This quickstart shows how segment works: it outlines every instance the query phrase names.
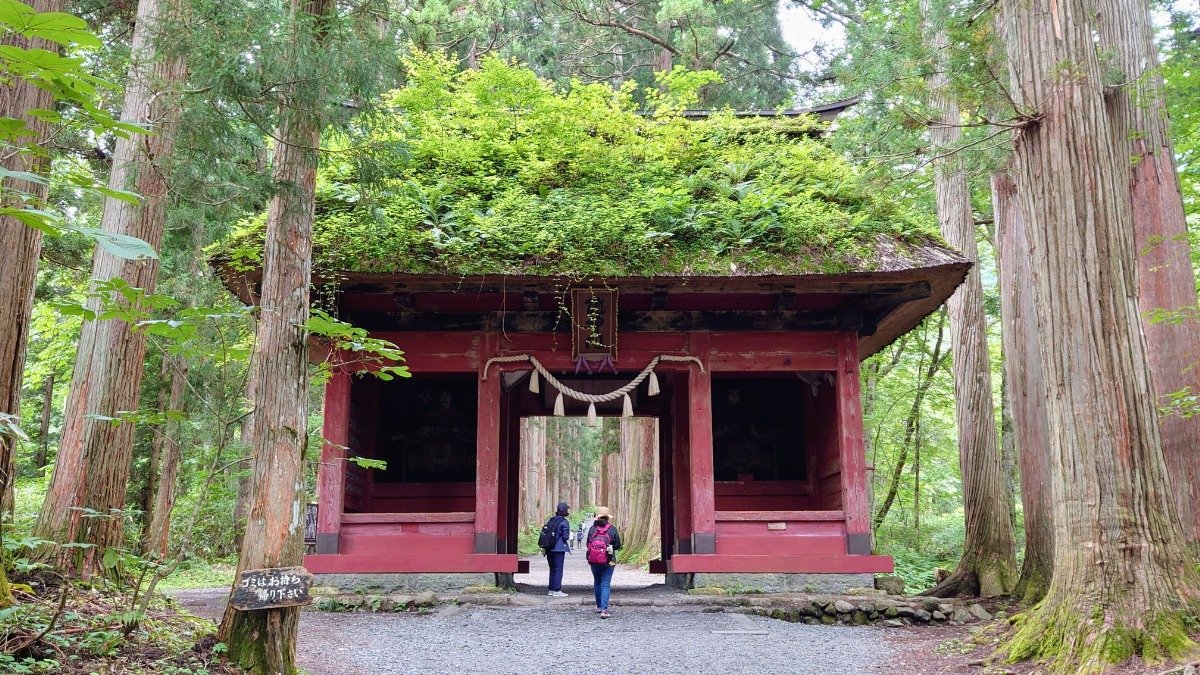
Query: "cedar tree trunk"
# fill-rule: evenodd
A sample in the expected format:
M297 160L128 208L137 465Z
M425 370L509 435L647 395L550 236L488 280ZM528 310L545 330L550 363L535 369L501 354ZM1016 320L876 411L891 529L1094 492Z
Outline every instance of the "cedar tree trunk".
M1009 593L1017 582L1015 534L1006 497L1006 479L997 436L991 384L991 371L972 206L966 172L956 156L944 155L933 163L938 217L944 239L974 263L964 282L947 302L950 323L960 462L966 525L963 557L953 575L927 593L943 597L964 594L992 597ZM944 54L948 51L949 40L943 28L932 35L932 48L940 60L929 80L929 101L937 116L929 131L933 153L955 152L961 137L961 112L950 94ZM929 18L931 1L922 0L922 15Z
M86 576L97 571L104 548L123 545L124 533L122 517L82 518L78 506L106 515L123 510L131 465L135 426L130 423L112 423L94 416L115 417L122 411L136 410L144 364L145 336L121 320L85 321L82 329L53 480L45 498L36 531L39 536L61 542L78 541L96 545L84 551L82 562L74 571ZM168 189L167 177L181 105L173 92L186 77L186 62L180 58L158 58L152 34L159 14L174 11L169 0L140 0L132 42L132 53L121 118L147 125L153 133L117 140L108 187L138 192L143 199L138 205L107 197L100 226L105 232L136 237L158 250L162 242ZM92 278L98 281L120 279L151 294L154 290L157 273L156 259L125 260L97 248L93 259ZM89 303L92 310L99 310L98 300Z
M48 454L49 433L52 414L55 377L55 372L50 372L46 377L43 383L43 397L38 438L39 442L35 457L35 466L40 473L46 467Z
M0 370L0 415L18 415L20 394L36 277L37 262L41 251L42 233L12 217L0 216L0 292ZM0 116L24 120L31 131L35 142L44 142L49 130L47 122L28 114L31 110L52 108L53 100L50 92L19 77L0 88ZM12 493L15 468L15 440L0 433L0 503ZM46 155L6 151L3 155L3 169L44 175L48 165ZM26 181L5 179L8 188L32 195L34 200L44 199L47 193L44 186ZM45 40L15 36L0 42L24 48L39 48L57 52L58 46ZM63 11L64 0L32 0L29 4L38 12ZM0 567L0 609L13 603L2 564Z
M181 449L177 433L178 423L168 419L153 441L160 445L161 469L157 479L157 488L154 492L152 505L147 516L149 520L144 547L145 554L162 559L166 558L169 546L170 519L176 496L181 458ZM181 356L168 359L171 374L170 391L165 410L178 411L182 409L188 369L186 362Z
M1175 166L1157 47L1154 42L1147 0L1100 1L1100 43L1105 49L1103 66L1120 85L1107 87L1105 100L1118 155L1128 162L1136 253L1138 257L1138 297L1145 331L1154 393L1160 398L1186 388L1200 394L1200 318L1197 314L1197 294L1182 198ZM1162 444L1185 534L1194 543L1200 532L1200 417L1160 416ZM1185 320L1152 322L1147 316L1156 309L1183 313Z
M1055 526L1053 575L1046 597L1018 622L1020 627L1007 646L1010 659L1051 659L1052 667L1093 671L1136 655L1152 661L1192 650L1184 618L1200 609L1200 581L1176 514L1163 453L1137 299L1136 268L1127 152L1115 138L1105 106L1106 91L1098 51L1095 6L1085 0L1004 0L1011 91L1026 121L1014 136L1013 173L1027 229L1032 299L1037 318L1040 360L1047 389L1051 499Z
M318 111L284 104L277 136L273 177L278 190L269 203L257 337L251 367L254 412L252 477L253 489L237 570L300 565L303 556L304 464L307 436L308 368L307 322L309 310L317 155L322 121ZM253 673L294 673L299 607L241 611L229 607L220 626L219 638L229 646L230 660ZM316 23L334 8L332 0L293 0L294 50L305 53L325 37ZM321 97L310 94L302 99L321 106Z
M1037 343L1038 325L1029 286L1030 274L1025 226L1017 199L1016 186L1007 172L1001 171L992 175L992 197L994 218L997 225L997 249L1004 357L1004 376L1011 403L1012 430L1018 453L1025 532L1025 555L1020 577L1014 595L1027 604L1035 603L1045 596L1052 573L1054 532L1050 498L1049 442L1045 407L1047 391L1042 375Z

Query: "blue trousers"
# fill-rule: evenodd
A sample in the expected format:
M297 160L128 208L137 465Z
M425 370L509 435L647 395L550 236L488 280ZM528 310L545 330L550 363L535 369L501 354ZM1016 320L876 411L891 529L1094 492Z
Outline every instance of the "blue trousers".
M549 566L549 591L561 591L564 566L566 552L555 552L551 551L547 553L547 559Z
M611 587L611 581L615 567L606 564L602 565L593 564L589 563L594 579L594 590L596 606L602 610L608 610Z

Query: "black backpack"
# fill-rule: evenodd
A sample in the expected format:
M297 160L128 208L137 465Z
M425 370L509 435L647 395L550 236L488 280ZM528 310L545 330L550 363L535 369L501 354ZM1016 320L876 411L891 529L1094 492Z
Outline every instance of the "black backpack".
M554 548L558 538L558 528L559 522L562 517L557 515L551 517L545 524L541 530L538 541L538 547L544 551L548 551Z

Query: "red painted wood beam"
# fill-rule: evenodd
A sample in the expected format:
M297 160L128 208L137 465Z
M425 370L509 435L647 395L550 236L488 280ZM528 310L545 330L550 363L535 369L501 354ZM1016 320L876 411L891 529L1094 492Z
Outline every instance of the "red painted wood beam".
M857 333L850 331L839 333L838 346L839 365L835 377L839 433L839 453L841 465L842 509L846 515L848 551L852 554L871 554L871 527L867 481L863 418L861 404L859 372L859 351Z
M304 556L304 565L310 572L318 574L351 573L516 573L518 569L518 555L500 554L426 555L367 554L345 555L329 555L317 554Z
M688 408L689 428L688 434L692 527L692 553L715 553L715 489L714 485L711 380L711 372L708 368L711 353L710 334L701 332L689 334L690 353L700 359L704 366L704 371L694 367L689 374Z
M676 555L667 562L671 572L678 573L890 573L895 569L892 556L827 554L823 555Z
M484 379L482 370L488 359L499 354L499 334L486 332L479 340L479 376L477 418L477 444L475 522L475 553L493 554L497 552L497 537L499 518L499 469L501 436L500 411L501 400L500 377L494 374Z
M345 370L336 369L326 385L323 412L323 436L326 441L322 446L317 480L318 484L318 516L316 549L321 553L338 553L338 534L341 526L345 495L345 448L348 444L351 377Z
M845 520L845 512L838 510L827 510L823 511L717 511L715 515L716 520L720 522L754 522L777 521L830 521L841 522Z
M690 379L690 374L688 379L677 377L671 391L672 400L668 422L671 426L671 451L672 455L671 470L675 546L672 553L691 553L692 530L691 511L691 481L688 433L689 429L688 418L689 396L679 384Z
M475 519L475 512L456 512L428 513L349 513L342 514L341 523L367 523L455 523L464 522L473 523Z

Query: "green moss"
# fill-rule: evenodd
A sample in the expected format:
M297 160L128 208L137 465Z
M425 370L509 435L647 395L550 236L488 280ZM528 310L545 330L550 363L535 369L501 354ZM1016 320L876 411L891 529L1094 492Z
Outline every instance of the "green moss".
M858 172L816 137L816 121L805 118L737 118L727 111L702 120L684 120L666 99L652 116L637 112L631 90L596 84L557 89L527 69L492 59L479 70L458 73L440 56L418 56L409 65L408 84L386 97L390 113L364 119L358 131L325 140L333 149L320 169L314 242L317 271L618 276L836 273L874 268L882 241L894 257L904 258L912 245L938 242L932 217L905 212L897 199L867 184ZM261 263L264 217L250 219L214 251L231 269L257 268Z
M1189 636L1185 613L1176 611L1164 611L1149 617L1124 617L1118 612L1100 605L1093 606L1090 612L1079 612L1061 604L1052 610L1045 602L1013 618L1016 633L1001 649L1009 662L1030 661L1044 662L1051 672L1101 672L1109 665L1122 663L1137 656L1150 664L1191 654L1197 647Z

